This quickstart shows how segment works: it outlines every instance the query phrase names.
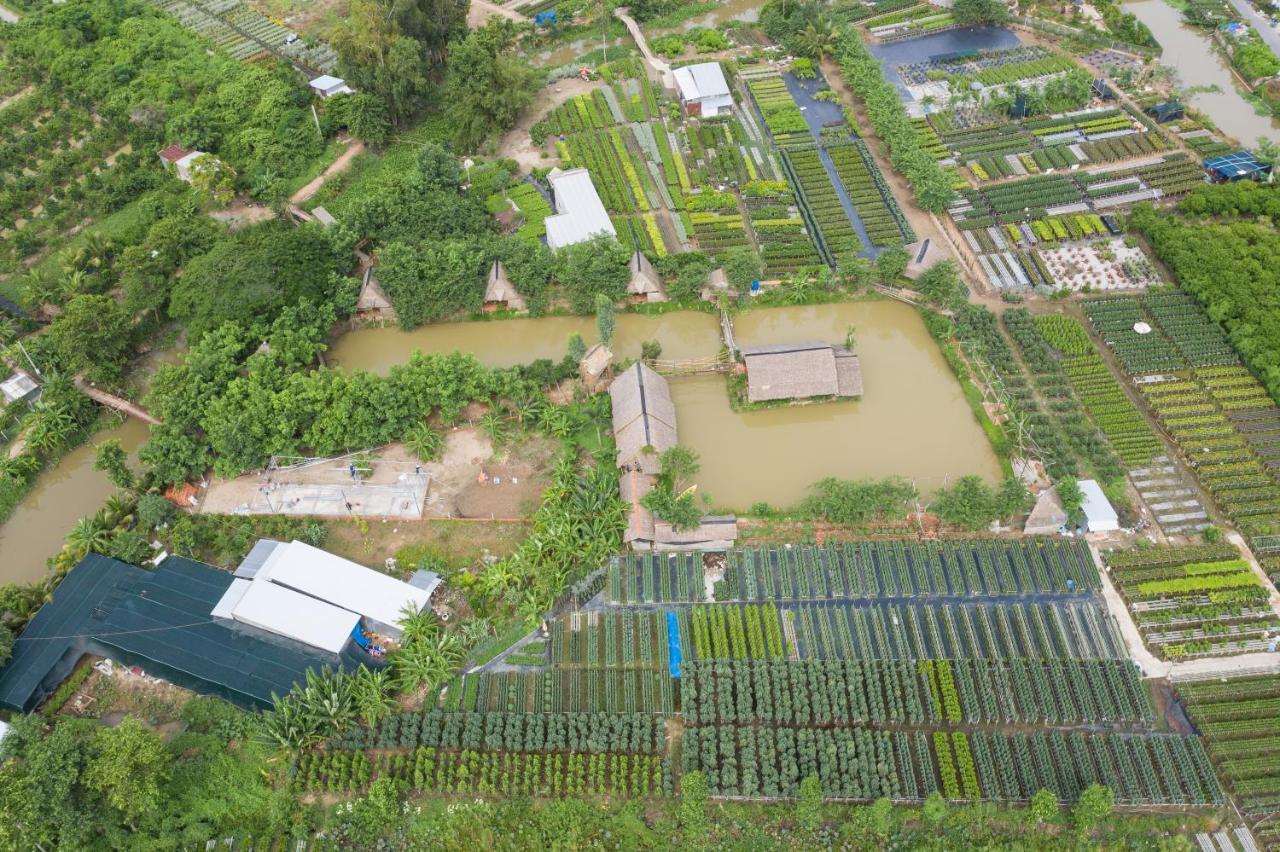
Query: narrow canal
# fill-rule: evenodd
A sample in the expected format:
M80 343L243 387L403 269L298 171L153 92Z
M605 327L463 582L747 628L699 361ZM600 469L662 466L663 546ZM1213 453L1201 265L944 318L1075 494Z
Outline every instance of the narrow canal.
M1214 47L1209 36L1203 31L1184 25L1179 12L1163 0L1133 0L1124 4L1124 8L1148 26L1162 47L1161 63L1177 72L1180 87L1216 87L1216 91L1197 91L1187 102L1207 114L1222 131L1245 146L1253 146L1260 136L1280 142L1280 121L1264 115L1258 115L1236 88L1237 83L1225 59Z

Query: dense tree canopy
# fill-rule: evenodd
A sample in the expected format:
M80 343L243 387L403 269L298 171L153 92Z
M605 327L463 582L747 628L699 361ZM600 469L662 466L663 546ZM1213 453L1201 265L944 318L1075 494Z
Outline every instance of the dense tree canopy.
M958 23L969 25L987 23L998 23L1007 20L1009 16L1007 5L1004 0L956 0L952 8L952 13Z
M1258 374L1274 398L1280 399L1280 308L1274 296L1280 289L1280 236L1265 219L1280 212L1277 189L1244 183L1201 188L1184 200L1180 208L1184 215L1172 215L1143 204L1134 210L1130 224L1145 235L1184 288L1196 296L1212 318L1223 325L1237 350ZM1194 214L1213 218L1194 219Z
M481 28L473 30L451 47L443 98L456 144L460 150L472 151L496 134L514 125L518 117L532 102L535 90L542 81L540 74L512 53L516 35L515 23L503 17L493 17Z

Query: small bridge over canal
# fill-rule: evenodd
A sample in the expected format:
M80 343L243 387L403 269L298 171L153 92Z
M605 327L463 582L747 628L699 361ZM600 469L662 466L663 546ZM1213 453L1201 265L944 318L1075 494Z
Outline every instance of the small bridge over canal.
M80 376L75 376L74 383L78 389L92 400L123 414L137 418L152 425L161 425L161 421L141 406L115 395L102 390L88 383Z

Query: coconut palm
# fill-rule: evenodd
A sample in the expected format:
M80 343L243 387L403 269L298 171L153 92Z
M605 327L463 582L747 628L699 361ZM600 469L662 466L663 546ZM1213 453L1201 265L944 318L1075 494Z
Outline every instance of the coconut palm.
M492 410L483 413L480 422L481 428L488 436L491 442L496 446L503 444L507 438L506 421L498 411Z
M416 457L425 462L438 461L445 447L445 438L443 434L426 423L421 423L413 429L406 440L406 446Z
M75 562L85 558L89 552L104 553L111 541L110 530L99 525L96 519L86 517L79 520L68 535L66 541L67 549Z

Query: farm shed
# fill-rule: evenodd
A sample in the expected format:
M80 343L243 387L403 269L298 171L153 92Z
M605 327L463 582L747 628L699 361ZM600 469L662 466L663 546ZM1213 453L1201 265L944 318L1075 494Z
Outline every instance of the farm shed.
M910 280L916 280L926 271L937 263L948 258L946 253L933 239L925 239L905 247L909 255L909 261L904 273Z
M652 264L642 252L638 250L633 255L629 264L631 275L627 291L634 301L641 302L664 302L668 300L659 276Z
M0 384L0 393L3 397L3 404L8 405L22 401L30 400L38 396L39 387L35 380L27 373L22 371L15 371L10 377Z
M322 98L327 98L342 94L350 94L354 92L342 78L330 75L322 75L309 81L309 86L315 94Z
M192 165L196 159L204 155L204 152L184 148L177 145L170 145L157 153L166 169L176 175L180 180L190 183L192 175Z
M1114 508L1107 498L1096 480L1079 480L1078 485L1084 497L1080 507L1086 518L1088 530L1092 532L1103 532L1119 530L1118 516Z
M601 343L596 343L587 349L579 363L579 376L587 390L593 394L606 388L613 361L613 353Z
M1233 182L1244 179L1264 181L1269 178L1272 168L1271 164L1258 161L1252 153L1246 150L1242 150L1233 153L1204 160L1205 170L1212 182L1217 183Z
M521 311L526 309L526 303L511 282L501 261L494 261L488 276L484 300L484 305L487 310L505 309Z
M843 348L820 343L802 343L752 347L742 349L747 371L748 401L796 400L817 397L860 397L863 390L858 356Z
M232 575L205 564L171 555L151 571L92 553L74 567L21 634L9 663L0 673L0 706L28 713L57 688L85 654L106 657L202 694L218 696L248 709L272 706L272 692L282 694L304 678L306 669L325 667L353 670L360 665L377 666L381 664L349 644L339 653L331 653L232 620L210 619L210 612L233 583Z
M626 470L638 470L656 476L660 471L659 454L677 444L677 432L675 408L667 380L642 363L638 362L614 379L609 389L612 406L612 423L617 449L617 467Z
M1184 117L1184 109L1182 104L1176 101L1168 101L1149 107L1145 110L1147 114L1153 117L1159 123L1165 123L1180 120Z
M362 319L395 319L395 312L388 297L372 274L372 267L368 267L365 272L363 284L357 300L356 315Z
M576 168L565 172L554 168L548 176L552 191L556 214L548 217L544 221L547 245L554 250L602 235L616 237L616 232L586 168Z
M417 588L387 575L296 540L288 543L263 539L235 572L237 577L251 581L254 585L267 584L295 592L361 617L376 631L396 635L407 610L420 611L427 606L435 586L428 589Z
M708 62L675 69L674 74L678 93L686 114L713 117L730 114L733 104L733 99L722 69L718 62Z

